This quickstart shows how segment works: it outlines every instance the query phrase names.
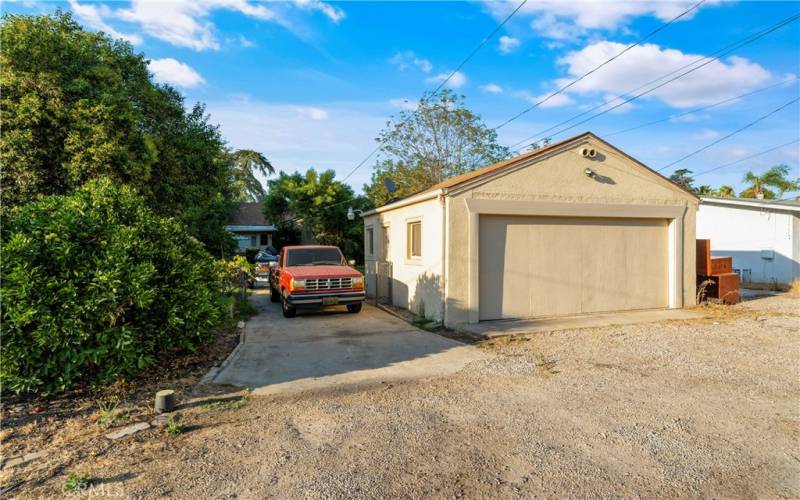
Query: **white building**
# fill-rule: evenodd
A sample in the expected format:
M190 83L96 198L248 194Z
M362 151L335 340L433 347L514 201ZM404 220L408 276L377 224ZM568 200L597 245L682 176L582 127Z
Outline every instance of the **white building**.
M800 277L800 201L784 201L706 197L702 197L697 217L697 238L711 240L712 256L733 256L733 268L740 273L742 282L771 283L787 284Z
M367 294L452 326L488 320L555 316L625 310L678 308L695 304L695 215L700 199L589 132L447 180L422 192L364 213Z

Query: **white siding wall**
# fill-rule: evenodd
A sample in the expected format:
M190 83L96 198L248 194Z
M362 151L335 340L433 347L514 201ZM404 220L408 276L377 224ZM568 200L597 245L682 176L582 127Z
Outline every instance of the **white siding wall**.
M442 320L442 260L443 238L442 224L443 208L438 198L385 212L365 217L365 264L368 295L374 297L377 286L376 274L385 238L384 228L388 226L390 244L388 260L392 262L392 305L404 308L431 319ZM407 254L407 223L419 219L422 224L422 256L418 259L408 259ZM369 244L366 240L369 226L373 228L375 253L369 254Z
M697 239L711 239L712 256L732 256L734 269L750 270L750 279L755 282L769 283L775 281L779 283L789 283L800 275L800 264L797 253L797 215L758 208L722 206L705 203L700 205L697 220ZM742 276L747 279L747 272Z

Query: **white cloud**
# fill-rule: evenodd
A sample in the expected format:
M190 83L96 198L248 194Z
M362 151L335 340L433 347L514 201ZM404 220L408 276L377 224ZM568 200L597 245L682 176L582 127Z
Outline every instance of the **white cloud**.
M504 54L508 54L512 52L518 48L521 43L519 39L504 35L499 38L499 51Z
M352 170L374 146L374 135L385 125L386 117L381 111L385 108L385 103L332 103L327 106L329 120L314 120L297 110L314 107L241 98L208 102L207 107L212 123L218 123L223 137L235 148L249 148L262 152L278 170L303 172L310 167L335 170L339 179ZM369 183L372 172L371 164L367 163L346 181L359 192L364 183Z
M632 19L642 16L651 16L663 21L670 20L694 4L694 0L682 1L646 0L619 2L610 2L606 0L559 0L561 1L529 2L522 7L517 17L531 17L531 27L544 37L560 40L569 40L585 34L591 30L615 31L625 27ZM505 18L516 6L516 2L499 2L491 0L485 0L484 3L489 12L497 18ZM690 19L697 13L697 9L681 17L681 21ZM707 1L706 6L720 2L719 0Z
M255 46L255 43L244 36L240 34L239 38L239 42L242 47L247 48L251 48Z
M74 0L70 0L69 4L72 11L80 22L95 30L102 31L114 38L121 38L135 44L140 44L142 40L141 36L135 34L121 33L104 21L104 18L111 16L111 9L105 5L85 4L80 4Z
M489 83L480 87L484 92L485 92L493 94L499 94L503 93L503 89L500 85L493 83Z
M339 23L346 16L343 10L330 4L317 0L294 0L294 3L298 6L305 9L310 10L318 11L322 13L335 23Z
M149 62L149 69L153 74L156 80L163 83L168 83L178 87L189 88L197 86L204 83L204 80L196 71L186 64L171 58L165 58L161 59L154 59Z
M197 51L221 49L216 33L216 27L210 18L213 11L220 10L232 11L257 20L276 22L292 30L291 24L270 7L263 3L253 3L248 0L175 0L155 2L146 0L133 0L127 8L112 9L104 4L80 4L75 0L70 0L70 7L82 21L94 28L112 33L113 28L108 24L109 19L137 25L143 33L176 46L189 48ZM336 23L345 17L344 11L319 0L296 0L291 6L305 10L320 11ZM126 35L140 41L140 35Z
M308 106L304 107L300 107L296 106L295 109L299 115L310 119L316 121L322 121L327 120L329 116L327 111L320 108Z
M659 99L673 107L688 107L711 104L717 101L730 98L770 80L772 76L765 68L744 58L733 56L724 61L713 61L702 68L660 88L647 95ZM618 59L570 88L568 92L584 94L598 93L620 95L702 58L698 54L687 54L675 49L662 48L654 44L644 44L634 48ZM568 54L559 60L560 64L565 65L570 76L556 81L555 86L559 87L592 69L624 49L626 45L608 41L600 41Z
M448 81L446 86L457 89L463 86L467 83L467 79L466 75L460 72L456 71ZM426 83L440 83L446 81L452 72L443 72L436 75L426 79Z
M409 98L400 98L390 99L389 103L394 107L405 110L412 111L416 110L418 106L418 101L407 99Z
M564 93L554 95L537 106L543 108L554 108L574 104L575 102L570 96ZM548 98L548 96L553 92L549 92L536 96L526 96L526 100L532 104L536 104Z
M432 70L433 66L428 60L417 56L412 50L397 52L397 53L389 59L389 63L396 66L399 70L403 71L413 66L414 66L426 73Z
M146 34L177 46L186 47L199 51L208 49L217 50L221 47L215 35L215 27L208 17L212 11L218 9L233 10L249 16L264 20L274 19L274 13L262 5L253 5L243 0L202 0L198 1L182 0L156 3L143 0L134 0L128 9L119 9L114 12L115 17L127 22L138 24Z
M715 139L720 137L722 134L718 131L710 129L703 129L701 132L697 133L692 136L694 139L707 140Z
M670 122L677 123L694 123L700 121L705 120L709 118L709 114L687 113L670 117Z

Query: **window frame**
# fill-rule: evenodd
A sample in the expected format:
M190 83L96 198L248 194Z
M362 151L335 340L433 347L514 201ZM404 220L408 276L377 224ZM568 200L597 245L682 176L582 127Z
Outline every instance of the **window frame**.
M368 225L365 230L366 242L366 251L365 253L371 257L375 257L375 227L372 225Z
M416 218L406 219L406 260L410 262L418 262L422 260L423 256L422 218L417 216ZM414 240L413 235L415 226L419 226L419 251L418 255L414 255Z

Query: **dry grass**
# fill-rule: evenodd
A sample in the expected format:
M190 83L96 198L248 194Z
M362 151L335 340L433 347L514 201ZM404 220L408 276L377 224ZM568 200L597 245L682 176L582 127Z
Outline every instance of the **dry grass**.
M0 414L3 424L0 434L0 456L8 459L45 450L48 455L35 463L19 467L7 468L0 471L0 493L9 487L34 486L61 474L82 463L89 457L104 457L115 444L103 436L109 429L142 420L146 421L153 417L152 398L156 390L167 387L175 389L179 399L188 397L211 366L227 357L238 342L239 336L235 326L222 329L215 340L196 352L168 360L148 370L133 380L118 382L100 390L87 387L47 397L25 395L3 394Z
M800 297L800 278L796 278L789 286L789 290L790 295L797 297Z

